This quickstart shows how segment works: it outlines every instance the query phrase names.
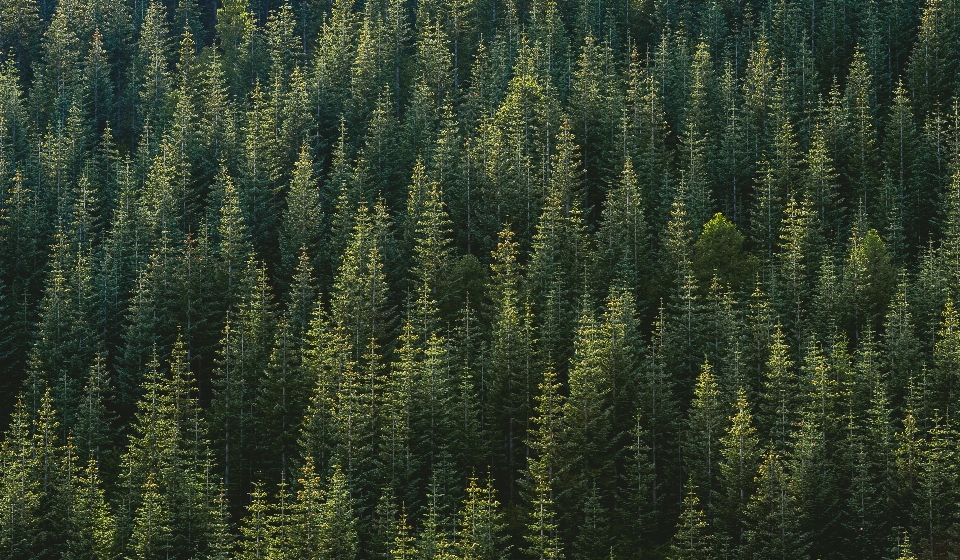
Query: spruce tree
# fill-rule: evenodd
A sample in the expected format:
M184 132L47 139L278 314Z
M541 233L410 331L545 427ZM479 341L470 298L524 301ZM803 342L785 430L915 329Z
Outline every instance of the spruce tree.
M725 531L731 551L739 551L746 543L747 533L750 527L747 514L747 507L756 487L755 480L760 459L759 442L753 422L751 406L747 399L745 390L741 387L737 389L736 399L732 404L733 414L729 419L729 425L719 442L720 446L719 453L722 458L719 465L721 492L718 496L717 526Z
M673 538L668 557L672 560L707 560L715 557L713 552L714 540L709 532L709 526L704 517L704 512L698 508L699 501L692 485L683 500L683 508L680 518L677 523L677 530Z
M757 477L757 489L748 506L748 514L752 527L747 533L746 556L754 558L805 558L806 543L799 525L799 513L795 496L791 487L789 473L785 471L781 458L774 450L768 450L763 456Z
M501 232L499 245L492 256L490 294L493 304L490 349L490 379L481 387L488 410L484 414L493 425L483 427L490 432L493 457L506 458L506 464L501 466L503 474L498 474L498 478L511 482L506 496L507 503L513 503L516 497L513 483L521 466L520 458L526 454L523 448L530 427L526 421L531 415L535 390L532 367L536 364L533 345L534 332L528 304L525 301L520 266L518 262L518 245L511 230L507 228Z
M505 544L504 527L502 520L503 514L498 511L499 506L492 480L489 476L485 487L478 486L476 476L471 476L468 480L465 498L458 516L460 527L457 534L457 557L463 560L499 560L507 557L509 546Z
M280 237L281 262L286 275L292 278L302 252L314 263L319 262L321 257L320 249L322 240L323 211L317 186L314 179L312 162L309 154L305 149L301 149L289 190L286 196L286 208L282 218Z
M536 431L532 433L529 443L534 455L528 462L528 467L524 481L529 497L529 508L527 530L524 537L528 544L525 553L540 560L564 558L563 546L560 540L554 491L554 484L560 468L559 445L558 439L564 398L558 393L559 385L556 381L556 374L549 369L544 372L543 380L540 384L535 413Z
M642 275L646 270L644 259L648 243L646 219L644 215L644 202L633 165L632 160L628 154L619 179L614 188L610 190L603 208L603 220L596 235L595 245L606 278L610 278L608 283L634 287L635 292L640 293Z
M721 451L720 440L725 427L724 415L721 408L720 393L713 370L709 362L704 362L694 388L694 395L689 412L683 445L683 455L690 488L688 494L693 494L698 503L703 503L708 519L715 517L714 502L719 472L718 465ZM702 502L698 496L703 496Z

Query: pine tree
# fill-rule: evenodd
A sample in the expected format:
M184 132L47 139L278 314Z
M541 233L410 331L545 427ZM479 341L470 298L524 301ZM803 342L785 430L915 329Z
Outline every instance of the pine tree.
M921 156L917 148L920 143L920 135L914 120L913 105L901 80L895 89L891 108L887 120L883 147L885 154L884 165L892 186L891 192L885 201L889 225L885 236L891 240L891 247L895 260L900 260L920 245L928 226L922 217L930 210L920 203L923 186L920 180ZM914 228L908 228L906 224L915 224Z
M243 214L253 246L262 254L275 250L280 201L277 186L283 169L281 156L283 148L277 137L278 117L270 106L271 100L258 81L250 95L250 103L243 132L244 155L238 179L238 193Z
M127 449L121 461L122 482L125 495L120 522L123 547L132 555L149 558L169 555L184 558L206 549L205 535L199 529L206 526L206 520L213 512L204 491L206 468L202 462L207 454L205 428L199 417L195 383L186 360L185 345L181 339L174 344L166 371L162 371L155 354L145 373L141 398Z
M42 534L40 528L41 518L40 514L41 500L43 496L40 455L34 451L32 412L28 409L23 394L17 400L8 429L5 431L2 450L3 464L2 493L3 507L3 532L0 541L6 553L12 558L29 557Z
M805 157L806 169L804 199L810 201L817 218L816 222L822 238L828 242L834 242L840 233L841 219L838 178L831 155L826 134L818 122L814 127L810 147Z
M779 252L775 257L774 284L771 293L775 305L787 324L788 332L794 340L803 340L807 335L802 329L806 318L804 314L810 291L810 262L816 259L816 250L815 225L811 205L808 199L796 200L792 194L788 199L780 229Z
M530 294L542 332L540 340L545 355L562 371L569 357L568 349L573 335L572 330L576 309L572 304L580 290L579 273L591 261L581 208L582 190L582 174L577 146L575 145L569 122L565 120L559 131L555 153L550 162L550 175L543 207L532 242L532 252L528 273Z
M644 202L630 156L628 155L618 182L614 188L609 192L603 208L603 220L596 235L595 245L609 284L614 284L635 287L635 291L639 293L642 275L646 271L644 263L648 241L647 225L644 213Z
M104 356L98 355L94 363L90 368L88 377L83 389L83 397L78 407L76 423L72 432L77 448L78 457L95 459L99 465L113 465L113 454L112 442L114 435L113 418L107 404L111 399L113 391Z
M247 560L262 559L268 556L273 535L269 524L270 506L266 503L267 494L258 482L251 493L250 501L246 508L246 515L243 519L240 529L241 538L238 557Z
M303 369L304 349L303 332L296 334L287 317L282 317L278 323L271 353L256 395L255 414L256 432L262 438L257 446L263 453L264 463L275 468L279 463L280 473L287 473L296 455L298 433L310 399L311 381Z
M44 376L53 389L58 407L65 412L65 428L72 426L75 421L86 370L93 362L99 343L93 324L92 300L94 294L88 249L78 240L70 239L62 224L58 229L56 244L52 247L51 268L40 310L40 323L29 366L36 374Z
M719 468L722 492L718 497L718 526L725 529L729 544L733 550L738 550L746 544L747 533L750 527L747 514L747 507L756 487L755 479L760 460L759 442L753 422L750 403L748 402L744 388L737 388L736 399L732 404L733 414L729 419L730 423L724 435L719 442L720 446L719 453L721 457Z
M476 476L469 477L464 501L458 516L460 525L457 535L457 557L463 560L499 560L507 557L509 546L505 544L504 527L502 520L503 514L498 511L499 503L496 499L496 495L492 480L489 476L485 487L478 486Z
M439 307L444 295L441 291L445 283L447 271L450 266L450 221L442 199L439 183L428 178L423 164L419 161L414 169L408 200L407 221L407 235L412 243L411 257L413 261L411 269L414 279L412 290L416 297L414 307L415 321L421 338L425 343L431 334L437 332L439 324Z
M671 201L670 182L671 173L670 166L672 156L667 139L670 131L667 123L663 97L663 89L654 72L644 66L637 51L633 49L631 53L626 96L627 114L624 124L624 149L634 162L638 184L646 189L642 194L647 206L651 229L659 232L665 224Z
M353 499L350 495L347 478L338 466L334 466L327 490L327 500L324 506L324 528L327 532L327 541L324 549L326 553L325 557L335 560L353 560L357 555L357 521L355 516Z
M619 501L618 521L620 525L619 548L643 552L648 542L647 536L656 524L655 510L651 498L651 491L654 479L654 465L650 459L650 448L647 442L646 434L641 425L642 417L638 411L634 419L634 424L629 431L630 439L624 450L628 453L622 479L622 485L618 491Z
M217 246L216 251L219 261L216 282L223 296L226 311L235 313L242 294L242 279L247 272L246 266L253 252L253 248L247 227L247 223L242 211L240 195L231 177L227 174L225 169L221 169L216 180L214 188L218 193L220 200L218 212L215 222Z
M769 433L775 450L780 454L785 454L789 447L796 420L797 409L796 405L799 395L799 387L796 374L793 370L793 362L788 355L789 349L778 326L770 346L770 353L762 385L762 394L764 402L760 409L761 431Z
M257 394L269 362L274 335L274 320L269 286L264 269L252 260L247 265L247 275L242 280L243 295L232 314L228 311L217 359L214 381L214 400L212 404L212 427L217 435L214 439L223 465L223 477L230 496L240 503L239 497L247 493L252 466L260 462L255 450L261 435L257 433Z
M712 98L714 94L714 78L708 44L700 43L696 48L689 74L690 81L688 97L684 113L684 122L680 150L682 179L687 186L689 220L696 233L708 220L714 209L714 186L710 170L715 161L714 116L710 113L716 104Z
M589 31L584 39L572 77L573 84L569 103L571 107L571 127L580 139L584 174L584 187L585 203L587 207L598 206L607 182L612 180L617 153L615 145L620 116L618 111L620 103L615 73L609 71L607 67L614 55L607 40L599 43Z
M887 367L890 372L891 397L894 404L900 404L906 396L908 383L915 373L919 359L919 345L910 305L906 293L907 287L905 279L901 276L897 291L891 301L884 326L885 341L883 354L888 363Z
M321 257L322 225L323 211L317 186L313 176L313 163L306 149L301 149L289 190L286 196L286 209L283 215L280 237L281 261L286 274L291 277L302 252L312 262L319 262Z
M140 559L147 560L169 556L170 552L170 535L172 531L169 518L170 514L166 508L155 479L155 474L150 472L140 491L141 497L141 503L138 507L133 522L133 532L130 537L129 547L133 557Z
M683 501L683 510L677 524L677 530L673 537L668 557L672 560L706 560L714 558L712 536L709 532L709 526L704 517L704 512L698 508L699 503L694 486L691 486Z
M600 512L612 490L608 485L613 482L615 469L611 452L611 443L615 436L612 414L613 386L612 371L606 368L607 344L589 298L585 298L574 342L574 355L571 359L568 384L570 392L563 405L563 430L560 436L561 451L564 462L562 484L557 484L557 489L565 494L561 507L572 518L569 525L581 527L580 538L591 532L602 533L596 526L606 527L606 512ZM605 555L610 546L601 539L587 538L585 542L574 543L577 554L587 559ZM585 508L584 517L577 515Z
M556 374L547 369L539 387L540 393L537 398L535 423L538 429L532 433L529 445L535 455L528 460L528 469L524 480L529 494L530 507L526 534L523 536L529 545L525 550L527 554L540 560L563 558L564 554L558 531L556 504L554 500L554 484L560 467L559 444L558 440L564 398L558 393L559 385L556 381Z
M708 519L714 517L714 495L717 491L718 469L721 448L720 443L721 435L724 430L724 416L721 410L720 395L715 375L709 362L704 362L694 388L694 395L688 417L683 446L683 458L688 476L689 494L693 493L697 502L701 504L698 494L702 497Z
M905 534L903 536L903 541L897 545L898 553L897 560L916 560L916 556L913 554L911 545L910 544L909 536Z
M520 457L525 455L522 448L530 428L524 420L530 417L533 406L534 382L532 369L534 365L533 332L529 308L524 302L521 269L518 261L518 245L511 230L507 228L501 232L498 247L492 255L490 293L493 304L490 350L490 381L485 380L482 388L489 411L483 414L493 425L485 428L492 432L494 457L506 457L505 472L497 477L511 482L506 498L508 503L513 503L516 498L513 482L520 467Z
M732 218L733 222L742 226L745 222L746 198L753 163L749 158L750 149L745 144L747 131L740 85L738 79L736 67L737 62L728 59L724 65L723 73L720 79L720 93L723 103L719 117L722 128L719 132L717 162L717 185L722 195L718 197L723 212Z
M316 381L313 397L304 421L302 442L304 455L313 456L318 465L327 466L332 457L356 483L362 504L372 506L380 490L371 487L375 446L380 419L386 372L381 348L392 328L389 313L383 255L389 226L385 208L380 204L371 211L364 204L359 208L348 248L344 254L331 295L330 311L317 313L309 333L304 368Z
M752 527L747 533L746 557L761 558L804 558L806 545L799 527L799 512L790 482L789 473L785 472L781 458L775 451L771 450L765 453L759 467L756 494L751 498L748 509Z
M66 558L106 560L114 557L117 540L115 521L108 505L96 461L91 457L83 471L74 477L71 483L74 487L73 502L71 509L71 525L66 554Z
M498 227L507 220L513 221L524 249L534 233L534 228L544 206L547 183L537 177L551 165L550 147L554 140L560 140L557 130L562 121L558 116L559 110L556 93L547 74L549 70L536 63L544 48L539 44L530 44L529 39L520 44L520 51L515 59L513 76L509 84L504 98L490 124L493 128L488 137L493 144L491 149L494 160L488 163L488 170L496 170L500 175L497 179L498 190L492 192L491 209L496 208L494 227ZM561 162L569 165L568 169L573 173L577 169L572 158L573 150L569 150ZM561 175L560 180L568 179ZM573 185L561 184L566 187Z
M169 117L167 98L172 88L168 65L170 56L168 40L169 34L166 21L166 9L161 3L150 1L141 25L140 38L135 59L136 71L140 78L140 82L137 86L139 99L137 119L129 127L135 130L139 126L150 126L163 131Z
M207 178L207 174L212 175L221 162L232 162L236 156L237 133L236 128L236 110L229 93L227 58L222 56L218 50L214 50L200 69L200 83L199 90L201 94L198 100L198 131L201 154L196 154L200 163L202 180ZM227 48L228 37L221 35L221 47Z
M847 147L848 155L847 164L844 169L851 199L856 199L870 218L870 224L879 223L882 219L882 202L880 196L877 172L879 168L879 158L877 154L873 79L867 66L864 53L858 49L851 64L845 94L851 129L848 137L851 144Z
M919 30L909 63L907 73L912 90L916 93L918 110L921 116L929 114L936 110L940 104L946 102L956 84L955 79L955 70L957 66L955 28L956 24L949 15L952 6L940 0L933 0L925 4L921 13Z
M664 508L669 496L668 482L675 476L679 458L673 454L678 447L677 437L680 416L673 376L669 373L667 360L669 356L667 335L669 327L662 305L655 319L653 333L643 368L638 411L646 421L646 445L650 451L650 461L653 467L652 479L649 485L649 503L655 514L659 514Z
M921 553L933 557L940 554L950 554L955 552L956 542L953 536L956 529L957 502L956 497L957 474L954 442L956 437L953 428L941 420L932 426L919 456L916 484L917 499L914 503L911 517L913 534L917 535L918 544L921 548Z

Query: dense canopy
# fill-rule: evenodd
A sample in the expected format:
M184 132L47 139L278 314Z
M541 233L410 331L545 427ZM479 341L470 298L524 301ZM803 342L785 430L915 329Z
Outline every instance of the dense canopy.
M634 559L945 559L960 556L960 197L960 0L29 0L0 0L0 557L15 559L271 559L378 560Z

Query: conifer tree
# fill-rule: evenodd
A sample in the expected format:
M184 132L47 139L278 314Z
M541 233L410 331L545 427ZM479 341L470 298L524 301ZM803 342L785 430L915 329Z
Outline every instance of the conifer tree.
M917 370L919 358L919 345L917 339L916 330L906 292L907 287L905 280L901 277L896 294L891 300L884 326L885 340L883 354L888 363L887 367L890 372L891 398L895 404L899 404L906 395L908 383Z
M662 306L655 320L653 333L643 368L643 378L641 382L639 412L646 421L647 446L650 451L650 461L653 467L652 479L649 486L650 503L653 511L659 513L669 495L667 484L676 473L678 457L672 453L678 446L676 441L680 418L674 378L669 373L667 360L669 356L667 335L669 326Z
M297 263L303 253L314 263L319 262L321 257L322 225L322 207L318 189L313 177L313 163L306 149L301 149L289 190L286 196L286 208L282 218L282 225L280 235L281 262L287 275L292 277Z
M205 428L199 417L195 382L187 364L184 342L179 340L173 345L168 368L161 370L156 354L148 366L142 388L143 396L137 406L136 418L126 452L121 460L122 482L124 491L123 516L119 521L122 528L121 541L129 554L148 558L168 555L185 558L206 549L206 536L199 529L205 526L207 517L213 513L204 491L206 444Z
M168 65L170 55L169 50L166 8L160 2L149 2L141 28L135 62L140 81L137 85L139 99L137 120L130 124L131 129L146 125L163 130L169 117L167 102L167 98L172 88Z
M650 459L650 448L647 442L646 434L641 425L642 416L638 411L628 434L630 438L629 443L625 448L628 454L622 477L622 484L618 492L619 501L618 506L617 519L620 524L620 546L628 550L643 551L648 541L647 536L654 527L656 522L654 506L651 499L651 491L654 478L654 465Z
M810 147L805 157L806 169L805 186L803 199L810 201L817 218L816 223L822 238L829 242L833 242L839 233L841 216L838 206L842 203L839 199L840 194L837 182L838 178L827 142L826 133L818 122L814 127Z
M457 533L457 557L466 560L499 560L507 557L509 546L504 543L502 513L498 511L499 503L496 499L496 495L492 480L489 476L485 487L478 486L476 476L470 476L468 482L465 498L458 516L460 527Z
M713 179L711 169L714 164L715 154L714 116L710 113L716 105L713 99L714 79L708 44L700 43L697 47L692 62L688 98L685 109L683 130L680 149L682 165L681 172L688 190L688 210L692 228L697 232L713 213L714 206Z
M644 203L631 157L628 155L618 182L614 188L609 192L603 208L603 220L598 231L595 245L609 283L635 287L639 293L642 273L647 271L644 266L647 244L647 226L644 214Z
M40 323L29 366L36 374L44 377L52 387L58 406L65 414L65 428L73 425L80 399L85 371L92 363L99 345L97 333L94 329L92 307L94 295L88 250L80 240L70 239L61 223L51 255L51 268L40 310Z
M555 155L550 162L549 180L543 203L543 208L532 243L532 252L528 273L530 294L542 332L540 340L545 355L562 371L569 356L568 348L572 339L572 325L576 310L572 304L578 292L580 272L590 261L581 208L582 190L582 172L577 149L569 122L565 120L558 134Z
M721 194L718 198L723 212L732 218L733 222L741 225L745 223L746 195L753 162L749 158L749 148L745 145L746 137L746 124L741 93L737 76L736 63L728 58L723 67L723 73L720 78L720 95L723 102L719 116L721 128L719 132L717 160L717 184Z
M667 308L670 312L667 353L668 364L677 369L678 386L687 394L692 390L699 361L698 356L702 331L699 317L703 309L692 267L693 234L688 213L686 184L681 183L676 192L670 213L670 220L663 234L663 288L669 297Z
M573 520L592 501L592 505L578 521L571 520L570 525L581 527L581 537L597 526L606 527L605 513L599 511L613 490L610 486L615 470L610 443L616 436L612 415L613 386L612 371L606 367L607 343L589 297L585 298L574 342L574 355L571 359L568 384L570 392L563 405L563 431L560 437L561 451L564 461L562 485L556 485L565 494L564 509ZM591 558L604 554L608 548L603 542L579 543L578 554Z
M598 206L605 184L613 178L616 153L614 145L620 118L617 110L620 103L615 74L605 67L613 56L608 41L597 42L592 33L587 33L572 76L573 85L569 102L571 106L571 127L580 139L581 153L584 170L584 194L586 207Z
M752 527L747 533L747 556L757 558L804 558L806 545L799 526L799 514L795 496L791 487L789 473L785 471L782 460L776 452L771 450L766 452L760 464L757 479L757 489L748 506Z
M714 558L712 536L709 532L708 524L704 517L704 512L698 508L699 501L692 485L683 500L683 510L677 524L677 529L670 547L669 558L673 560L701 559L706 560Z
M810 283L809 263L816 258L816 251L815 225L811 205L808 199L797 200L792 194L788 199L780 229L779 251L775 258L775 268L772 294L774 303L786 323L790 335L796 340L802 340L807 336L803 329L806 318L804 312L809 297Z
M117 540L115 520L108 505L96 461L92 456L82 471L75 475L71 483L74 487L70 515L71 523L69 539L66 550L66 556L70 558L86 558L100 560L106 560L114 557Z
M256 432L262 438L257 447L263 450L264 464L274 468L279 464L281 473L287 473L296 455L298 433L309 401L311 382L303 369L304 349L303 332L298 338L287 317L282 317L278 323L269 359L256 394L255 414Z
M526 455L522 450L529 428L525 419L531 416L535 389L532 369L534 365L533 333L529 308L524 302L521 269L518 261L518 245L510 228L505 228L500 235L500 241L493 255L490 297L493 301L490 358L491 379L482 386L489 412L484 413L493 425L485 428L492 432L494 457L504 457L501 450L506 450L505 473L500 477L509 481L516 481L516 474L521 467L520 457ZM507 495L508 504L516 499L512 482Z
M913 107L907 91L901 80L896 87L887 121L883 147L885 153L884 164L885 170L893 187L889 196L885 197L885 205L888 218L887 236L891 241L893 257L898 260L910 253L912 248L918 247L928 226L922 217L931 210L925 205L919 206L923 186L920 182L920 155L918 148L920 137L914 118ZM909 231L905 226L909 223L915 224L915 230Z
M717 491L717 483L719 472L718 466L721 448L720 444L721 436L724 430L724 416L721 410L720 395L715 375L709 362L704 362L694 388L694 395L687 421L686 437L683 443L683 455L690 488L688 495L692 493L697 502L704 504L708 518L714 517L714 495ZM697 495L703 496L702 503Z
M269 522L270 508L266 501L267 495L262 485L258 483L251 494L249 503L246 508L246 515L243 519L240 529L241 538L238 557L247 560L267 558L270 552L270 547L273 536Z
M793 370L793 362L788 355L789 349L778 326L770 346L770 353L762 385L764 402L760 409L761 429L769 434L775 450L780 454L785 454L789 447L796 419L799 388L796 374Z
M31 419L32 411L29 410L22 394L16 403L9 426L5 433L2 450L3 462L2 496L3 504L3 530L1 543L6 554L12 557L27 557L33 554L33 550L38 538L42 536L40 529L40 508L43 495L40 456L34 449L33 423Z
M751 406L747 399L744 387L737 388L736 399L732 404L733 414L729 419L729 424L724 435L719 442L721 460L719 466L721 492L718 496L718 507L717 526L725 530L731 550L737 551L746 544L747 533L750 527L747 514L747 507L756 487L755 479L760 460L759 442L753 422Z
M256 262L248 262L247 275L243 280L243 295L232 316L229 312L223 331L214 382L214 399L211 418L224 475L224 483L231 495L239 502L250 482L251 466L259 462L256 456L258 420L257 393L270 358L274 324L271 296L265 272Z
M77 446L77 454L79 458L95 459L99 465L113 465L113 438L115 434L112 415L106 404L111 400L113 390L104 356L99 354L90 369L83 390L83 396L78 407L75 426L72 432L74 441Z
M525 553L540 560L564 558L563 548L558 531L557 514L554 496L554 485L560 467L559 438L563 398L558 392L559 385L556 381L556 374L547 369L539 386L540 393L537 399L535 423L537 428L532 434L529 445L535 455L529 459L525 482L529 496L530 507L526 533L524 537L528 544Z
M954 442L956 437L952 427L941 420L931 427L919 457L916 484L918 498L915 502L911 517L913 532L917 537L921 553L930 556L955 553L956 543L952 536L956 528L957 503L956 496L957 474Z
M671 174L670 164L672 157L667 139L670 131L667 124L663 97L663 88L653 71L644 66L637 51L633 49L631 53L626 96L627 116L624 123L624 140L626 153L633 159L639 185L646 190L641 194L646 202L652 231L660 231L665 223L672 199L669 187Z
M951 5L940 0L925 3L921 13L919 32L912 52L907 73L912 90L916 93L918 110L921 115L926 115L936 110L940 104L945 103L955 84L955 70L957 66L955 28L956 24L948 15Z
M432 333L436 333L439 325L439 307L443 298L442 290L450 263L450 221L444 205L438 182L428 178L423 164L418 162L414 170L408 201L407 220L408 235L412 243L412 271L414 278L413 291L416 295L413 311L415 315L416 327L424 344Z
M856 199L870 218L870 223L880 223L882 206L880 196L877 172L879 165L879 159L877 154L873 80L866 62L865 54L858 49L851 64L845 95L851 126L849 138L851 143L847 148L848 152L847 164L844 169L850 190L851 199Z

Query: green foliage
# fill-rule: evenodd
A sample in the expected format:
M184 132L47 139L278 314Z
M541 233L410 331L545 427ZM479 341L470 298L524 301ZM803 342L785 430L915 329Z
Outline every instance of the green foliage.
M742 290L753 282L757 265L755 258L743 250L745 238L723 214L717 213L705 224L693 247L692 268L700 286L708 286L715 275L722 284L736 291Z
M960 554L957 404L960 374L960 38L957 0L864 0L705 2L430 0L158 1L0 0L0 415L0 555L12 558L342 558L352 560L558 558L947 558Z

